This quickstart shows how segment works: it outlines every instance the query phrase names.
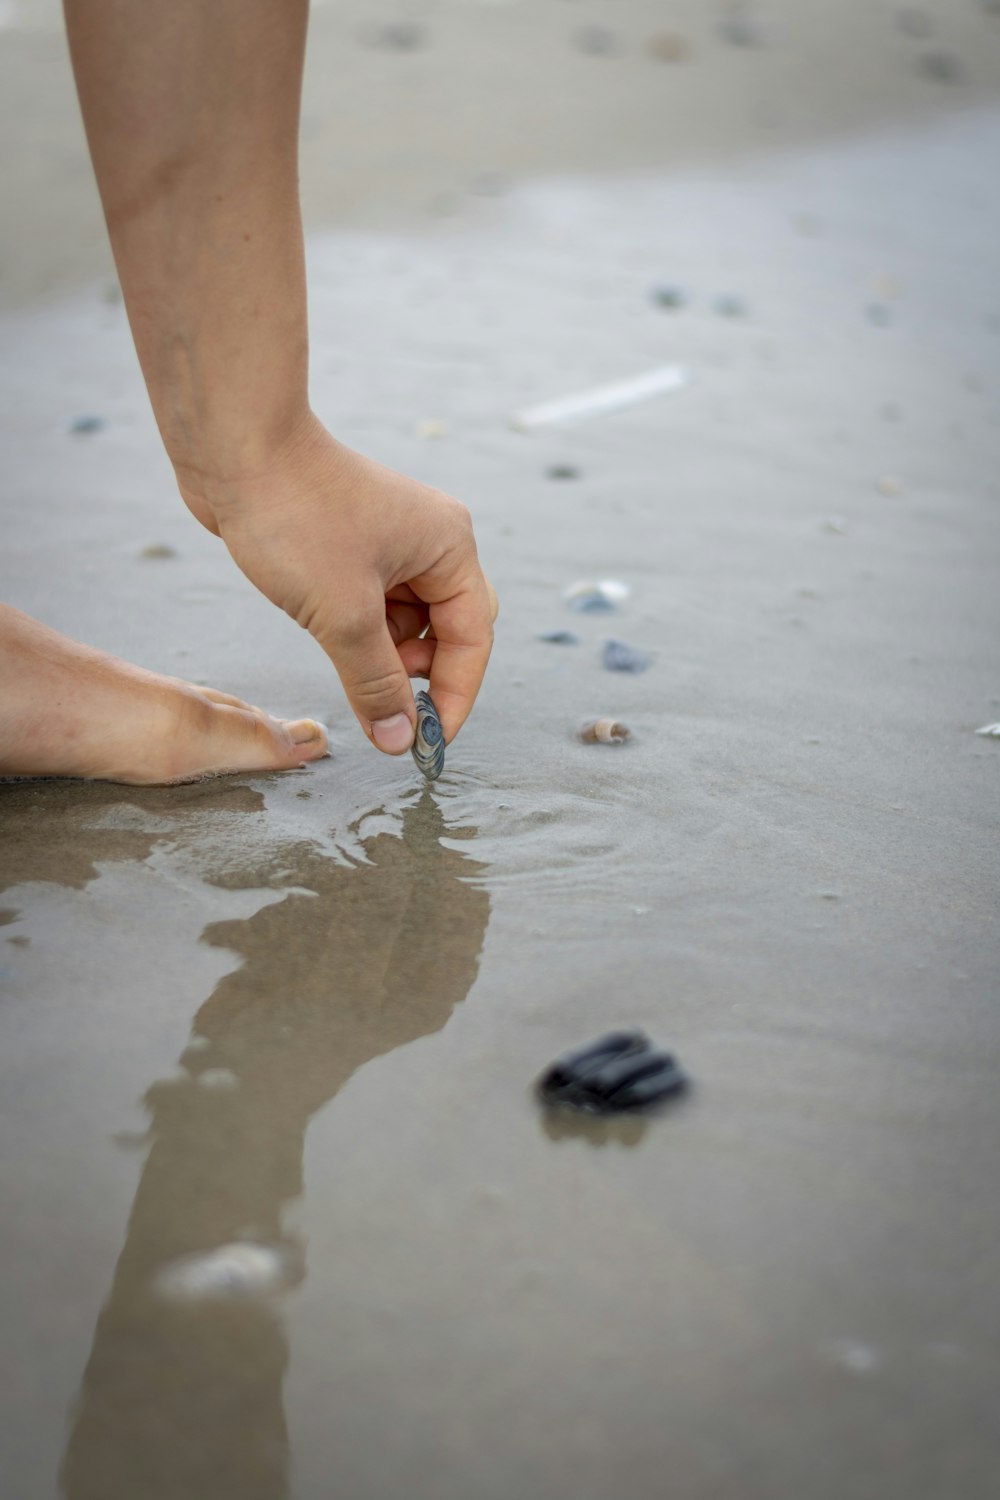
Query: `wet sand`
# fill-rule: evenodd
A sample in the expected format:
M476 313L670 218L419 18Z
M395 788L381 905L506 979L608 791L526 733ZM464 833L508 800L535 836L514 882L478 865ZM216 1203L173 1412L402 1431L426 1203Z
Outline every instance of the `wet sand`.
M362 743L318 648L253 592L172 495L127 334L80 209L80 265L40 230L82 197L42 201L74 145L63 93L39 109L51 133L4 277L2 597L101 647L332 725L333 760L299 773L152 790L37 783L0 787L0 1113L4 1142L4 1492L21 1500L224 1500L245 1497L596 1500L626 1490L679 1497L987 1500L997 1473L998 1269L997 743L973 732L1000 717L998 187L1000 20L982 8L927 5L930 38L900 28L892 7L848 7L822 29L820 6L773 6L760 48L717 42L705 8L442 4L410 15L428 28L413 52L359 44L348 91L322 90L358 10L317 9L305 118L315 405L345 440L466 498L504 608L488 685L433 791ZM585 1129L539 1116L530 1081L563 1047L622 1023L640 1024L682 1057L696 1088L662 1118ZM270 1296L179 1306L156 1295L163 1266L241 1238L273 1247L295 1273ZM684 390L579 426L520 434L507 421L522 406L677 360L690 375ZM560 596L574 579L609 575L633 587L618 615L574 615ZM0 32L53 90L59 39L41 7L37 29ZM464 63L450 164L425 93L456 59ZM500 113L508 55L560 84ZM634 738L621 749L577 743L577 722L604 712L626 720ZM654 655L636 678L602 670L599 647L610 634ZM967 63L962 84L921 76L916 55L953 48ZM693 38L684 63L654 63L641 39L674 29ZM588 24L615 33L608 55L572 45ZM687 306L665 311L649 295L661 283L685 288ZM325 169L345 200L328 213L317 185ZM558 626L577 632L577 647L537 641ZM727 293L746 304L739 318L714 310ZM86 413L105 421L90 435L67 430ZM497 194L458 190L488 171ZM682 79L653 100L650 76Z

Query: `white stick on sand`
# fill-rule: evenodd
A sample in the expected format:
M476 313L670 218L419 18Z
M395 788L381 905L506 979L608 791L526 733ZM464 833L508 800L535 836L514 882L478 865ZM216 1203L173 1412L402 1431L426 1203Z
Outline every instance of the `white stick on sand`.
M512 416L509 424L516 430L527 431L537 427L615 411L657 395L678 389L687 382L686 370L676 365L664 365L628 379L593 388L528 408Z

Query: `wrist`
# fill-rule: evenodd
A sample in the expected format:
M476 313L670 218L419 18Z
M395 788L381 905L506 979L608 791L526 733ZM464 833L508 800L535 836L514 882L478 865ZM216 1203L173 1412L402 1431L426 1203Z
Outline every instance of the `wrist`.
M267 422L250 428L202 429L196 441L186 441L167 450L181 495L198 520L217 533L221 520L234 510L267 498L275 477L308 450L321 426L306 400Z

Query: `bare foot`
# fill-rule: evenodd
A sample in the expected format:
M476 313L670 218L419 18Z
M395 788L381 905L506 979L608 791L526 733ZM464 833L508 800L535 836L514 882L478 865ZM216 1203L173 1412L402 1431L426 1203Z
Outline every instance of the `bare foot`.
M79 777L149 785L177 782L219 772L293 768L328 754L325 731L311 720L284 722L228 695L144 670L64 637L11 607L0 605L0 776Z

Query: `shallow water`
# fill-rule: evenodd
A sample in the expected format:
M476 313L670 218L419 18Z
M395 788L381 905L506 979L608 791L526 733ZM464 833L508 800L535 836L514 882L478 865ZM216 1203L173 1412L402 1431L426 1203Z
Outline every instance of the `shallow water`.
M350 722L317 649L251 591L176 504L158 464L120 313L93 297L11 321L2 411L15 466L3 584L11 601L150 666L198 675L284 712L330 718L334 757L304 772L155 790L44 783L0 787L0 1121L4 1142L5 1491L20 1500L222 1500L232 1497L597 1500L626 1488L683 1497L984 1497L996 1475L997 1143L997 747L973 732L997 714L996 304L990 256L1000 124L988 113L933 131L774 160L757 174L526 186L499 229L416 237L338 236L313 243L316 391L344 437L469 498L503 605L495 659L481 700L434 787L373 753ZM696 1087L661 1118L581 1127L540 1116L530 1085L563 1048L623 1023L640 1026L679 1055ZM689 389L598 423L526 439L505 426L511 410L670 358L690 367ZM162 1274L182 1258L243 1242L276 1250L282 1275L244 1296L171 1301ZM629 604L605 619L568 612L560 594L575 578L612 575L633 584ZM665 322L645 294L666 267L700 297L682 320ZM871 276L899 274L898 326L875 329L863 315ZM599 650L613 634L654 654L641 678L604 672ZM580 745L576 724L609 712L633 727L624 747ZM709 299L731 285L748 297L748 320L717 319ZM72 440L62 419L100 405L105 431ZM823 213L818 243L789 228L804 203ZM581 645L551 648L536 635L566 623ZM450 436L428 444L416 424L442 415ZM581 479L553 484L546 469L571 460ZM878 490L881 474L901 471L902 494Z

